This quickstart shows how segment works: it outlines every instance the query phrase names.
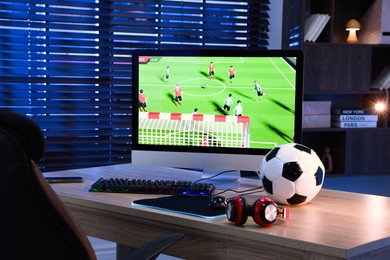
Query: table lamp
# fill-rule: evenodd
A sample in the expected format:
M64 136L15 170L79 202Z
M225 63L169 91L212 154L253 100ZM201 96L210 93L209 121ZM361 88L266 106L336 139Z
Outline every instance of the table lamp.
M347 40L347 43L358 43L357 32L361 27L360 23L355 19L352 19L348 21L346 25L346 30L350 32L349 33Z

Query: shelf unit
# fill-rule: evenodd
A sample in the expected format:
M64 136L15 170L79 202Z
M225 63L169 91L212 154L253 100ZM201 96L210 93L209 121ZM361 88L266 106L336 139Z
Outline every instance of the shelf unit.
M304 85L304 101L332 101L332 107L357 108L372 108L375 101L388 99L388 94L384 91L371 89L372 82L385 67L390 65L390 45L379 42L383 33L381 27L383 23L382 5L388 5L387 1L377 0L364 0L360 1L350 0L294 0L285 2L284 10L290 14L284 23L284 33L283 48L301 48L305 54ZM329 148L333 161L333 169L330 174L344 175L355 174L367 175L372 174L390 174L390 165L387 161L387 144L390 144L390 122L388 114L381 114L377 128L309 128L303 129L303 143L314 149L321 157L324 152L325 148ZM302 42L305 22L308 16L317 13L327 14L332 16L315 43ZM362 33L357 35L363 39L365 43L351 44L345 43L348 35L344 25L353 18L362 22ZM300 28L301 39L299 43L291 44L292 29ZM375 29L371 25L370 30L364 30L364 21L370 18L375 20Z

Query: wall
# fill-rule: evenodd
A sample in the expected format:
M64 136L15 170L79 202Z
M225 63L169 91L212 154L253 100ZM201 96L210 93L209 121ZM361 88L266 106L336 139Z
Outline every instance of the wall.
M270 17L270 21L269 30L270 28L269 37L269 49L281 49L282 37L283 5L283 0L274 0L270 1L270 11L269 13Z

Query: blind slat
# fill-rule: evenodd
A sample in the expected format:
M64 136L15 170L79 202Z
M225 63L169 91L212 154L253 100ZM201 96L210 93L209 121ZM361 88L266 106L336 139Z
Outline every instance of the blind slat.
M30 117L41 127L46 137L46 151L40 165L44 171L85 167L131 162L131 109L132 83L131 52L137 48L190 48L220 49L224 48L263 49L268 47L268 0L226 1L192 0L176 1L134 0L107 1L85 0L48 0L44 2L37 0L0 0L0 108L6 108Z

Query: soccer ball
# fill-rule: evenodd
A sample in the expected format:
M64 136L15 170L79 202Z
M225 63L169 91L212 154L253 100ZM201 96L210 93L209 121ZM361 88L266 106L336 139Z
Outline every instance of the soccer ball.
M288 205L295 205L308 203L317 195L323 185L325 174L324 166L315 151L303 145L295 143L290 143L277 146L267 153L262 162L260 168L260 176L264 189L268 196L278 203Z

